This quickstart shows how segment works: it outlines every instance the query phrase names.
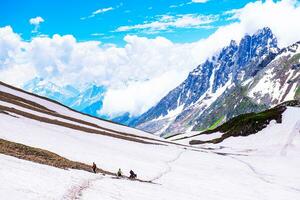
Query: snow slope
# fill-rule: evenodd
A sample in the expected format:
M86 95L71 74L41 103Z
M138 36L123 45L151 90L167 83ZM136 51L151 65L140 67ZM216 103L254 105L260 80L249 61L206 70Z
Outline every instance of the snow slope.
M9 199L13 200L26 199L60 199L66 196L67 197L66 189L70 188L71 189L73 185L77 185L81 184L83 179L92 178L91 174L86 172L74 170L68 170L70 171L55 168L44 165L37 164L32 162L21 160L13 157L7 156L0 154L0 172L1 178L0 195L1 199Z
M144 135L145 136L159 138L154 136L150 134L144 132L137 129L131 128L126 126L120 125L102 120L79 113L74 111L67 107L61 106L63 105L56 103L58 102L49 101L49 99L48 99L33 95L24 91L18 90L15 88L9 86L1 82L0 83L0 91L3 92L15 95L29 100L47 107L48 109L53 110L61 114L77 118L93 123L95 123L102 127L107 128L113 128L114 130L129 133L140 135Z
M288 107L286 111L283 114L283 123L276 123L275 121L271 121L268 127L253 135L250 135L246 137L232 137L222 142L221 146L228 146L235 149L249 149L256 150L252 152L258 153L264 155L276 155L285 156L289 155L294 156L298 154L300 150L300 107Z
M112 199L132 200L151 199L197 200L201 199L212 200L227 200L237 199L241 200L256 199L279 200L298 199L300 195L300 174L298 173L300 165L300 158L298 154L300 146L299 125L296 119L300 119L299 109L289 108L285 111L281 128L276 124L270 125L262 134L258 133L244 138L230 138L221 144L208 146L204 145L193 147L167 143L167 141L137 130L92 118L73 111L60 105L1 84L0 89L0 138L51 151L71 160L78 161L89 164L95 162L97 166L108 171L115 172L120 167L126 176L130 169L134 170L140 179L153 182L147 183L122 179L116 179L112 176L99 174L93 174L77 170L65 170L18 159L0 154L0 197L6 199ZM107 132L115 135L88 132L84 129L80 129L64 126L64 123L76 124L71 120L62 118L20 106L15 102L7 103L2 95L4 91L38 103L58 113L76 118L110 128ZM33 115L60 121L66 120L61 125L55 124L29 117ZM92 126L76 122L78 126ZM90 127L95 131L102 128ZM32 115L25 115L21 112L31 113ZM123 134L124 138L114 136ZM241 145L242 141L249 146ZM121 134L117 130L123 131Z

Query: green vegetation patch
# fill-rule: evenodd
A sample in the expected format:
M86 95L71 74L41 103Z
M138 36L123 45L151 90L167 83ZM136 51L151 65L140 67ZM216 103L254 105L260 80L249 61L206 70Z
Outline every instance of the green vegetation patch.
M295 95L295 99L300 99L300 88L299 86L296 90Z
M231 119L227 122L219 126L212 130L208 130L200 134L210 134L218 131L224 133L222 137L208 141L192 140L190 142L191 145L197 144L210 143L219 143L227 138L232 137L243 136L247 136L258 132L266 127L270 122L270 121L274 120L278 123L282 123L282 113L286 110L286 106L300 106L300 101L295 100L283 103L271 109L258 113L253 113L243 114L238 116Z
M209 127L208 126L207 130L212 130L216 128L223 120L225 117L226 116L223 116L216 121Z

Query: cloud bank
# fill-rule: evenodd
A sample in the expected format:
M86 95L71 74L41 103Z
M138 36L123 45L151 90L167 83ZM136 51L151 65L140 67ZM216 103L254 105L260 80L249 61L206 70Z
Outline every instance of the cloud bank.
M189 72L199 64L217 52L232 39L239 41L242 36L247 33L252 34L257 30L266 26L270 27L278 38L279 45L283 47L299 40L300 26L297 26L300 18L300 9L296 1L284 1L275 3L271 1L250 3L241 9L227 12L228 18L235 21L230 24L219 28L207 38L196 42L183 44L175 43L163 37L157 37L153 39L128 34L124 39L126 44L123 48L112 44L102 44L98 41L79 42L71 35L55 35L51 37L35 37L30 41L25 41L8 26L0 28L0 80L20 87L26 81L38 76L62 86L68 84L76 86L93 81L100 85L104 85L108 87L104 102L102 113L114 116L126 112L136 115L143 113L184 80Z

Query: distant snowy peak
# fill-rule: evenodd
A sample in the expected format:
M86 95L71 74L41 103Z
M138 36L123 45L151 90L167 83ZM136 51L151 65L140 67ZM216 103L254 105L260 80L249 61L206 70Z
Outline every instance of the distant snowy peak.
M104 95L105 91L106 93L106 89L104 86L90 85L82 91L79 95L74 98L76 100L69 106L77 110L83 110L88 107L97 102L99 102L99 105L100 103L102 108L102 103Z
M23 89L29 92L31 92L37 94L41 96L47 97L57 101L61 103L68 104L71 98L73 98L79 94L79 91L73 87L69 85L65 86L66 87L61 87L49 81L47 81L42 78L37 77L28 82L24 84Z
M23 89L30 92L52 99L72 108L90 115L99 117L98 111L102 108L102 103L103 99L106 89L104 86L99 86L94 83L86 84L82 86L78 89L70 85L68 85L61 87L49 81L37 77L28 82L24 84Z

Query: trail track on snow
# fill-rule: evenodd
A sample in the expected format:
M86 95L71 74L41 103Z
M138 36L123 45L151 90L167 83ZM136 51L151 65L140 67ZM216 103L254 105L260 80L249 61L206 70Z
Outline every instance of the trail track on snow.
M72 186L62 198L62 200L79 200L81 198L82 194L82 192L92 186L92 184L96 181L104 179L103 175L102 177L98 177L90 179L83 180L81 184Z
M265 173L258 172L258 170L249 163L245 161L238 158L231 156L227 156L243 164L249 168L255 175L258 178L262 181L268 184L271 184L277 186L282 187L286 189L295 191L300 192L300 189L293 187L285 185L279 184L281 183L276 183L272 181L268 180L270 179L268 178L273 176L269 174L263 174Z
M175 156L176 157L168 161L164 162L166 166L166 170L163 171L163 172L159 174L155 177L150 180L152 182L161 178L172 171L172 168L170 164L173 163L178 160L185 151L186 150L184 150L180 152Z
M287 150L291 145L292 147L292 143L297 134L300 134L300 119L295 125L289 135L287 141L283 147L280 154L283 156L286 156L287 154Z

